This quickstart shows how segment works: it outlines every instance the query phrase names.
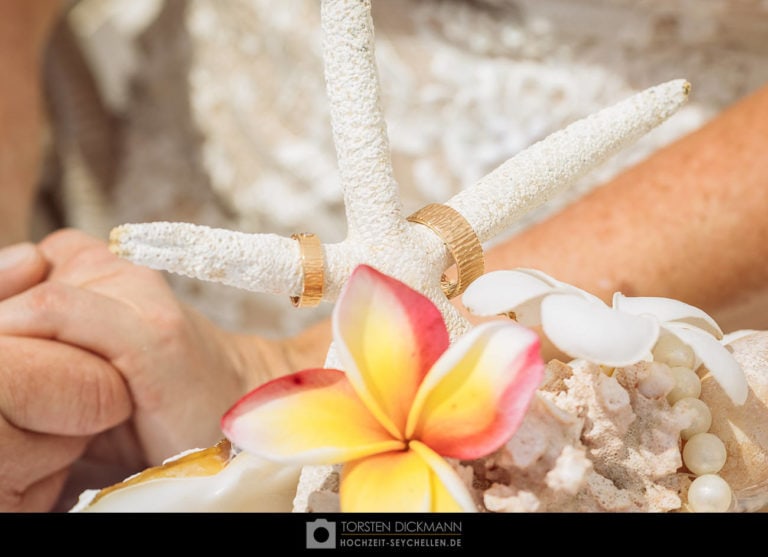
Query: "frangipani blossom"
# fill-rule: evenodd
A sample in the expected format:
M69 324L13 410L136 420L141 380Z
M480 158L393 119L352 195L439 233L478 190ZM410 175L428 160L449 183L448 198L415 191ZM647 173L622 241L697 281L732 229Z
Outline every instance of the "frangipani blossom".
M480 277L470 284L463 296L462 301L469 311L475 315L486 316L513 313L516 321L527 326L542 325L543 332L559 349L571 356L608 366L619 367L634 363L649 355L659 335L659 326L656 320L646 316L623 313L609 307L597 297L583 290L559 281L540 271L529 269L490 272Z
M224 434L243 450L271 460L296 464L344 464L339 493L342 511L475 511L475 503L459 476L443 457L470 460L489 454L508 440L517 429L544 374L537 334L513 322L494 322L475 327L449 347L449 336L441 315L430 300L403 284L365 265L355 269L333 312L333 336L344 371L331 369L311 369L273 380L246 395L221 419Z
M748 384L743 370L726 346L728 341L724 337L722 330L710 316L698 308L676 300L657 297L627 297L615 292L613 300L613 307L622 312L640 315L651 315L659 320L663 334L670 334L692 349L697 359L694 369L703 364L735 404L744 404L748 395Z
M739 365L721 341L723 334L716 322L707 314L698 308L673 299L658 297L628 297L616 292L612 308L588 292L557 280L540 271L529 269L489 272L475 280L464 293L462 301L471 313L482 316L512 313L519 322L528 326L541 325L544 333L556 347L572 357L611 367L623 367L651 357L651 351L661 336L671 335L693 350L697 360L694 368L703 363L735 404L744 404L748 389L745 376Z

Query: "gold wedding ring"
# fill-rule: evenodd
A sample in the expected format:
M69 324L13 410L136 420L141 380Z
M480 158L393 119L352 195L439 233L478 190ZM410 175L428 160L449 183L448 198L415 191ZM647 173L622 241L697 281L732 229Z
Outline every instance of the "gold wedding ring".
M316 235L309 233L300 233L290 236L299 242L301 263L303 272L303 283L301 296L290 296L291 303L295 307L313 307L318 305L322 299L324 282L323 250L320 242Z
M478 237L469 223L459 212L448 206L440 204L430 204L410 215L407 220L427 226L441 238L454 260L457 270L457 277L456 281L449 281L444 274L441 278L441 286L447 298L451 299L463 293L467 286L484 272L484 258L483 249Z

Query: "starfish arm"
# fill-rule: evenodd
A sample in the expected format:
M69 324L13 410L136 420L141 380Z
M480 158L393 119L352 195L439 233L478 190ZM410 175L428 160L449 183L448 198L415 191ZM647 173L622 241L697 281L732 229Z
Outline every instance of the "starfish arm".
M217 282L255 292L297 296L301 293L303 276L299 247L295 240L272 234L252 234L180 222L154 222L135 224L122 224L110 232L110 250L117 255L139 265L211 282ZM440 270L448 265L448 255L439 238L429 231L416 229L409 232L417 239L410 249L402 244L405 240L374 245L348 239L338 244L323 244L324 266L324 283L323 300L329 302L336 300L353 269L361 263L368 263L426 293L434 301L446 301L440 305L442 312L451 307L439 287Z
M113 229L110 235L110 250L117 255L137 264L202 280L221 283L251 291L298 296L302 291L302 274L299 247L295 240L272 234L251 234L185 223L156 222L137 224L125 224Z
M330 115L346 209L349 238L359 238L372 245L382 236L394 236L405 227L397 185L393 177L388 137L380 101L380 89L374 55L373 26L370 13L370 0L323 0L321 7L321 21L324 33L323 53Z
M483 243L508 228L518 218L547 201L615 153L633 142L668 118L686 101L690 88L688 81L678 79L661 84L641 92L615 105L576 122L538 142L512 158L475 184L453 197L447 204L460 212L470 223Z

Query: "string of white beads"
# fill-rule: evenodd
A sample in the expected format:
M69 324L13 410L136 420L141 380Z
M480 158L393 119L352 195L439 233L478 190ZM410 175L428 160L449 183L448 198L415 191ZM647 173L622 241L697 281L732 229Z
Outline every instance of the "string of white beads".
M727 458L727 452L724 444L716 435L708 433L712 420L711 412L706 404L698 398L701 392L701 380L694 370L695 355L691 349L673 336L665 335L660 338L653 350L654 361L669 365L676 386L667 394L667 399L675 411L686 411L692 417L690 425L680 433L684 442L682 454L683 462L689 471L697 476L689 486L687 506L692 512L725 512L731 507L733 499L732 491L728 483L717 474L723 467Z

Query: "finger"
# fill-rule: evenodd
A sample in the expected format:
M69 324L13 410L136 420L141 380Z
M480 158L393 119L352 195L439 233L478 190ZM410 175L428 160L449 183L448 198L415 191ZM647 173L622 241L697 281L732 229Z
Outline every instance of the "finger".
M106 242L98 239L83 232L75 229L67 228L55 231L47 236L39 242L38 247L48 260L55 265L59 265L71 259L83 251L94 248L98 248L109 254Z
M0 418L0 511L31 510L47 510L52 506L58 496L66 474L62 473L84 453L89 437L69 437L28 432L15 428Z
M135 281L139 276L144 280L151 280L153 284L167 284L160 273L147 267L139 266L117 256L110 251L106 242L74 229L63 229L48 236L38 244L39 250L52 267L49 278L77 286L86 286L95 291L100 289L94 285L101 279L110 279L120 274L129 272Z
M20 243L0 249L0 299L4 299L19 293L37 284L44 279L48 270L48 264L40 251L32 243Z
M91 285L101 278L111 277L128 268L134 273L157 273L149 269L136 266L126 260L120 258L110 252L105 242L74 229L63 229L48 236L38 244L38 248L52 267L49 279L62 281L75 286Z
M152 342L146 327L132 308L124 303L103 295L60 282L47 281L18 295L0 302L0 335L53 339L90 350L109 360L116 360L123 354L133 351L140 352Z
M0 336L0 413L8 422L21 429L42 433L80 436L101 432L129 418L132 410L132 403L126 383L118 371L103 359L87 351L65 344L43 339Z

